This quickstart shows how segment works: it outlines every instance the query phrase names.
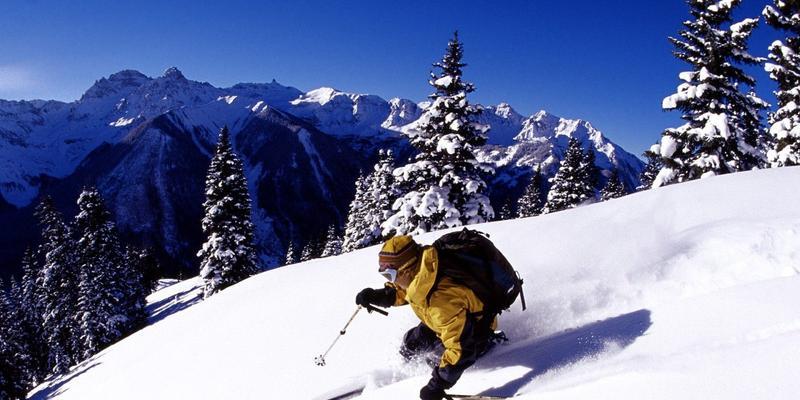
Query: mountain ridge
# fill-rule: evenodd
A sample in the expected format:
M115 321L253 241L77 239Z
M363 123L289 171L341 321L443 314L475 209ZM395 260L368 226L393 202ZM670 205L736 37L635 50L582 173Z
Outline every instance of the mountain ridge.
M353 184L360 171L370 171L380 148L395 149L400 163L414 152L403 136L415 128L425 112L426 104L400 98L384 99L376 95L349 93L326 87L305 92L279 83L239 83L225 89L188 79L175 67L154 78L133 70L123 70L96 81L79 100L69 103L50 101L0 102L0 168L0 198L14 207L0 209L0 221L26 225L18 235L0 234L0 245L13 255L0 258L0 264L13 271L23 248L36 242L36 224L31 212L36 199L43 194L53 195L69 217L80 187L96 184L121 223L122 233L138 245L156 246L166 261L189 273L194 262L192 248L199 244L199 207L207 162L212 153L220 127L229 126L234 147L244 162L255 201L254 216L261 228L262 260L266 266L278 265L288 245L301 246L319 236L328 225L341 225L354 192ZM596 153L598 166L605 170L618 169L629 191L636 186L643 163L607 138L587 122L556 117L543 111L525 118L505 102L495 106L477 105L479 122L495 128L478 158L494 164L498 172L490 182L492 202L497 209L520 196L534 166L542 166L549 177L553 175L570 136L575 136ZM182 187L193 196L184 196L170 186ZM153 206L143 212L136 201Z

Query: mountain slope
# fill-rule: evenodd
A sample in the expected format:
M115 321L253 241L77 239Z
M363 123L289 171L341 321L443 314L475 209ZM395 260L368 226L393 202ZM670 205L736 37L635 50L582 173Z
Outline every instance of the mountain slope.
M464 374L452 393L482 392L528 399L602 398L613 399L735 398L790 398L800 387L793 372L800 366L800 269L800 252L800 212L792 201L800 168L785 168L721 176L647 191L611 201L539 217L485 224L475 227L486 232L523 275L529 310L521 313L517 304L499 322L513 341L486 356ZM397 351L403 332L418 323L408 307L390 309L390 317L360 314L327 357L327 367L314 366L314 357L324 352L354 310L353 297L360 288L383 284L376 270L377 248L373 247L337 257L316 260L260 274L193 306L192 280L159 292L150 297L154 323L82 364L69 375L58 377L36 389L31 398L83 399L260 398L328 399L364 386L363 399L414 398L429 376L428 366L402 363ZM419 236L420 242L431 243L440 233Z

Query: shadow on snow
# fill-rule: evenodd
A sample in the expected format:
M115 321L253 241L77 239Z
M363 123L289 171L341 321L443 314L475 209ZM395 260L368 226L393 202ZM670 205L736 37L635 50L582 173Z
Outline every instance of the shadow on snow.
M148 324L152 325L162 320L171 315L188 308L202 300L202 297L197 290L197 287L194 287L169 297L148 305Z
M481 394L499 396L513 396L524 386L543 374L569 365L580 360L607 350L607 345L612 343L622 348L629 346L652 326L650 310L643 309L637 311L593 323L577 328L532 341L501 355L480 361L480 368L496 368L517 365L528 367L532 370L525 375L501 386L487 390Z

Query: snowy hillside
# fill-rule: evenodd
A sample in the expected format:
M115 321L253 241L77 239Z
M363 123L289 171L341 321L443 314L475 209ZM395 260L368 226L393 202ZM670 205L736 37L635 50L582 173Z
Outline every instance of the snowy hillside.
M480 225L523 275L529 310L521 313L517 304L499 320L512 342L493 351L466 372L451 393L481 393L527 399L790 399L800 392L796 372L800 366L800 212L795 203L800 168L786 168L722 176L653 190L602 203L544 216ZM383 280L376 272L377 247L332 258L322 259L263 273L198 303L195 280L184 281L150 296L153 324L32 392L33 399L265 399L330 399L363 386L362 399L413 399L429 377L428 366L402 363L397 351L403 332L417 323L408 307L389 310L390 317L361 313L327 358L327 366L317 367L312 360L323 353L353 312L355 292L366 286L379 287ZM418 240L429 244L439 235L429 233Z

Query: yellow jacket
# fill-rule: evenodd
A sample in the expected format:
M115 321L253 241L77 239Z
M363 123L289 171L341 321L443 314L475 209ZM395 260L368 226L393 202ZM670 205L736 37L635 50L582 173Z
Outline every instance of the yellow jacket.
M454 367L457 371L455 378L467 367L472 364L477 356L475 348L477 332L473 331L474 323L480 320L484 305L471 289L456 283L447 277L442 278L431 293L436 281L438 262L437 250L430 245L423 249L421 257L419 271L405 290L392 284L396 291L395 306L409 304L415 313L425 325L435 332L443 344L445 349L440 362L440 369ZM491 327L495 328L498 321L494 320Z

